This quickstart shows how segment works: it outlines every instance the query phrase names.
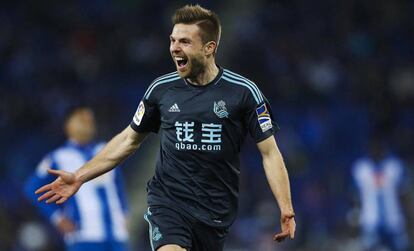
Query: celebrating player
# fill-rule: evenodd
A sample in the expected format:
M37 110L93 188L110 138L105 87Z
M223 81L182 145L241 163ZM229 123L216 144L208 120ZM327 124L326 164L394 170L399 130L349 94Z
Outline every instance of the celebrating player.
M287 237L294 238L295 227L294 212L291 201L290 188L287 171L273 135L278 126L273 123L269 104L257 86L251 81L216 64L215 59L220 38L221 28L218 16L214 13L197 5L193 6L188 5L177 10L173 17L173 28L170 38L170 53L178 71L160 77L154 80L145 93L141 101L130 125L110 141L99 154L74 173L62 171L52 171L59 177L53 182L38 189L37 194L44 193L38 198L49 203L62 204L86 182L110 170L133 153L150 132L159 133L161 144L155 174L148 184L148 210L144 217L149 223L151 248L158 251L195 250L218 251L223 250L223 244L229 229L236 216L238 200L239 164L239 151L247 133L255 140L263 158L263 165L270 186L281 210L281 223L282 231L273 238L279 242Z

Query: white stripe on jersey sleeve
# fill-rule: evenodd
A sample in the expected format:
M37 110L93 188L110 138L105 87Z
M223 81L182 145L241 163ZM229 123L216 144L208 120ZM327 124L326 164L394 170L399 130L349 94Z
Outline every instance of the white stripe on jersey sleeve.
M246 87L249 89L255 99L255 102L256 100L257 104L260 104L262 101L261 100L253 90L252 87L244 82L239 81L232 79L229 78L225 76L222 77L222 78L227 81L232 83Z
M236 73L230 71L226 69L225 68L224 73L226 76L231 78L237 80L241 81L251 86L251 87L255 92L257 96L261 103L262 101L263 103L263 98L260 90L255 83L244 77Z
M177 72L174 72L167 74L160 77L153 81L151 85L148 88L144 95L144 99L148 99L150 95L154 88L160 84L167 83L178 79L181 77L179 77Z

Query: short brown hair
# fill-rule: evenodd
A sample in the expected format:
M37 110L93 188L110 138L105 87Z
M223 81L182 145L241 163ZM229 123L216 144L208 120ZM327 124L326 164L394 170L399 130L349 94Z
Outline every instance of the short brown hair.
M172 18L173 25L181 23L186 24L197 24L201 31L200 34L203 43L206 43L210 41L215 41L218 46L220 38L221 32L221 26L220 21L218 15L210 10L204 8L197 4L198 5L187 5L177 10L176 11Z

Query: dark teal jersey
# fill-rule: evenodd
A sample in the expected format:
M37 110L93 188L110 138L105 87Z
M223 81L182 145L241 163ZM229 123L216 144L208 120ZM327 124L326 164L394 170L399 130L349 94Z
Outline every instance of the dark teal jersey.
M156 79L149 87L140 103L130 126L137 132L159 132L161 144L155 174L148 184L148 205L166 205L176 208L209 225L228 227L234 220L237 212L239 175L240 171L239 155L242 144L248 133L258 142L272 136L277 127L272 118L269 104L256 85L251 81L239 75L225 69L220 68L220 72L214 80L205 86L196 86L179 77L177 72L170 73Z

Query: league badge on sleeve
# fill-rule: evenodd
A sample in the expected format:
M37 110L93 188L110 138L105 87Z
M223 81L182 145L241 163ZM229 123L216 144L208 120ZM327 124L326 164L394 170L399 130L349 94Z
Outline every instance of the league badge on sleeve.
M257 108L256 109L256 113L258 117L258 121L260 126L262 130L262 132L266 132L268 130L272 128L272 123L269 111L268 110L265 103L264 103Z
M134 123L138 126L139 126L142 120L143 116L145 112L145 106L142 100L139 105L133 118Z

